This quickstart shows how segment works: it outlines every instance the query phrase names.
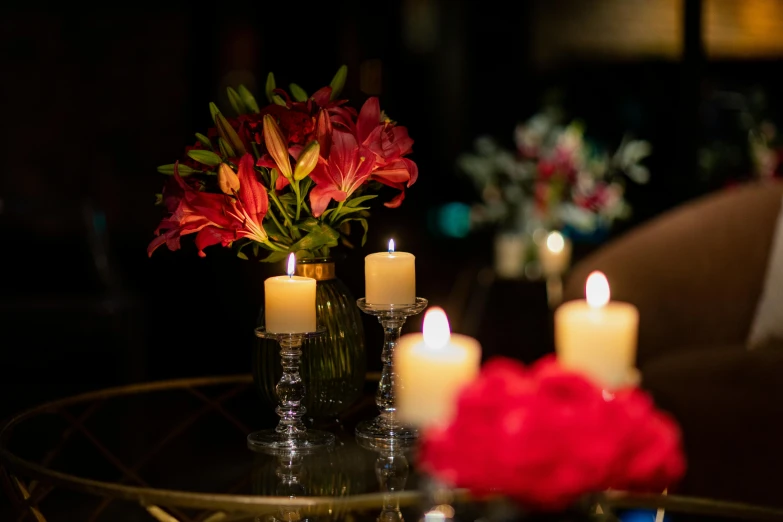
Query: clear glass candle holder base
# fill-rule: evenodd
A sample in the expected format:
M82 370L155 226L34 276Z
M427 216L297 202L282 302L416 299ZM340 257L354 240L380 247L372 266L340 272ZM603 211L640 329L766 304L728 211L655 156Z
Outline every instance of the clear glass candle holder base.
M331 433L318 430L308 429L303 433L292 436L278 432L274 429L267 429L254 432L248 435L247 440L248 449L260 451L305 451L331 445L335 443L335 436Z
M419 434L418 430L414 427L400 424L389 418L383 415L381 415L373 419L363 421L357 424L356 431L357 438L375 442L387 440L390 441L411 441L416 440Z

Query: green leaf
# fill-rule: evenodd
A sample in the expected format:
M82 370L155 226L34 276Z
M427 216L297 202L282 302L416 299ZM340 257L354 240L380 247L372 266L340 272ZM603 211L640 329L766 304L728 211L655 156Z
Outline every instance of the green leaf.
M199 133L195 133L195 135L198 141L203 145L209 149L212 150L213 148L212 144L209 138L203 134Z
M332 239L335 243L335 245L328 245L331 246L336 246L336 242L340 237L340 233L336 230L329 226L324 223L321 223L321 229L324 233L326 235Z
M189 157L198 162L210 166L215 166L219 165L222 161L221 157L213 152L205 150L191 150L187 153Z
M278 95L273 93L272 97L272 101L276 104L282 106L286 106L286 103L284 99Z
M287 245L291 243L291 242L280 229L273 220L265 220L263 227L268 236L273 242L278 243L282 243ZM259 243L254 242L255 251L255 255L258 256L257 249Z
M296 225L300 229L309 232L316 229L320 227L320 222L315 218L311 217Z
M247 113L247 108L244 102L239 94L236 90L231 87L228 87L227 90L228 97L232 107L238 116L242 115Z
M270 185L269 185L271 189L275 189L276 185L276 182L279 176L279 171L275 168L273 168L269 170L270 174Z
M330 236L326 234L322 228L315 228L305 236L292 245L291 250L295 252L301 250L314 250L323 246L337 246L337 241Z
M371 207L356 207L352 208L346 207L344 206L337 215L336 218L337 219L341 218L349 214L356 212L360 212L364 210L367 210Z
M260 109L258 104L255 98L252 94L243 84L238 87L238 93L246 107L251 111L255 113L259 113Z
M332 90L330 98L331 100L335 100L341 93L344 87L347 75L347 65L342 65L337 72L330 83Z
M301 194L306 195L308 194L309 190L313 183L313 181L311 177L306 177L300 184L300 190Z
M294 206L296 205L297 201L296 195L292 192L289 192L281 196L279 196L279 200L285 205Z
M273 102L273 97L274 95L272 91L276 88L276 85L274 75L272 72L269 72L267 78L265 86L265 93L267 98L269 102Z
M374 198L378 197L377 193L376 195L370 195L357 197L353 198L345 203L344 207L348 207L350 208L357 207L359 204ZM368 206L364 208L369 208Z
M155 206L159 206L163 204L163 197L162 193L157 193L159 194L155 194Z
M261 262L265 262L269 263L276 262L280 261L284 259L288 256L288 252L273 251L266 257L260 260Z
M179 164L178 169L180 176L185 177L190 175L198 171L188 166L183 164ZM174 175L174 170L175 164L170 164L157 167L157 172L167 175Z
M236 157L236 153L226 141L221 137L218 138L219 149L223 157Z
M240 251L237 251L237 257L244 260L249 260L248 256L244 253Z
M364 246L366 242L368 234L368 223L367 219L363 218L354 219L360 223L364 230L361 245Z
M211 116L214 124L215 123L217 123L215 119L217 114L220 114L220 110L214 102L210 102L209 107Z
M296 101L303 102L307 101L308 96L305 90L301 87L294 83L289 84L289 88L293 97Z

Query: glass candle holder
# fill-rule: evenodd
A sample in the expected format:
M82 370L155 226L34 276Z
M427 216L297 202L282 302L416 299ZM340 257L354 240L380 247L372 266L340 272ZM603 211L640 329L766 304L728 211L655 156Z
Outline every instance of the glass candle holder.
M317 430L307 429L302 419L307 409L301 404L305 396L305 387L299 373L303 340L326 334L326 328L320 327L314 332L290 333L267 332L263 327L255 328L255 334L260 338L276 340L280 344L281 361L283 373L276 387L276 393L278 400L276 411L280 419L276 428L257 431L248 435L247 440L248 447L253 450L262 451L274 450L301 451L333 444L335 440L334 434Z
M408 317L417 315L424 311L428 303L426 299L417 297L414 304L399 305L377 304L367 303L364 298L357 299L357 306L365 313L377 317L384 330L384 343L381 356L382 366L381 378L376 394L376 404L380 411L380 415L373 419L361 422L357 425L356 432L357 437L371 440L386 439L411 440L417 438L419 432L416 428L404 425L397 420L395 415L396 411L394 393L395 372L394 367L394 350L400 337L402 328Z
M375 463L375 474L378 481L380 491L383 493L383 503L382 510L376 518L378 522L403 522L403 516L400 507L398 494L405 490L409 472L408 456L414 451L416 440L376 439L370 439L357 437L357 443L362 447L378 454Z

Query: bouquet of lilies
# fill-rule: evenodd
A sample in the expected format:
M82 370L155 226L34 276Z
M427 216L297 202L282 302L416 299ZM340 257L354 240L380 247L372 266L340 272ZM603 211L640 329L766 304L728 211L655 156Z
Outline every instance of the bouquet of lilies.
M406 157L412 150L413 141L404 127L389 119L381 110L377 97L368 98L359 111L340 98L348 70L343 65L328 85L309 95L299 85L291 84L288 92L276 86L274 75L268 74L265 92L268 104L261 107L246 86L227 89L234 115L226 117L213 102L209 106L214 126L205 134L197 133L195 145L187 147L180 161L158 167L158 171L168 178L157 202L167 210L148 248L149 256L164 243L170 250L179 250L181 236L194 234L199 256L204 256L204 248L214 245L236 248L238 257L245 259L265 251L262 261L275 262L294 252L299 258L328 256L330 248L340 245L352 246L352 229L363 228L362 245L367 235L370 200L377 198L385 185L399 192L384 205L393 208L402 204L406 189L416 181L418 170L416 164Z

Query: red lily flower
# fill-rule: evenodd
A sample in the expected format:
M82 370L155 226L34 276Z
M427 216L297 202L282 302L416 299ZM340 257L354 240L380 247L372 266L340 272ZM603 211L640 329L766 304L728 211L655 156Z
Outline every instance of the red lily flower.
M245 154L240 161L238 172L240 186L234 197L198 191L187 185L178 172L178 165L175 166L173 194L164 196L170 209L180 192L179 202L170 216L162 220L155 232L157 236L150 244L147 249L149 257L160 246L165 243L170 250L179 250L181 236L196 233L195 243L200 257L205 257L204 248L220 243L224 246L229 246L233 241L244 238L248 238L258 242L267 242L267 235L262 224L268 208L268 196L265 188L258 180L253 167L253 157L249 154Z
M418 167L412 160L402 157L412 152L413 141L409 136L406 128L387 121L381 121L381 115L378 97L371 97L364 104L359 114L356 126L358 140L366 146L374 153L376 166L372 174L372 178L402 192L384 205L388 207L395 208L399 206L404 198L404 189L414 184L418 175Z
M327 162L322 159L310 175L316 185L310 192L310 204L314 216L319 217L325 210L332 199L339 202L345 200L370 177L375 164L372 160L372 152L366 147L357 143L355 136L351 133L335 130L332 135L332 142Z
M352 107L343 107L349 100L339 100L335 101L331 100L332 89L329 85L320 89L313 94L308 101L312 100L315 104L317 109L325 109L329 114L336 125L353 134L356 134L356 127L354 121L357 115L356 110Z

